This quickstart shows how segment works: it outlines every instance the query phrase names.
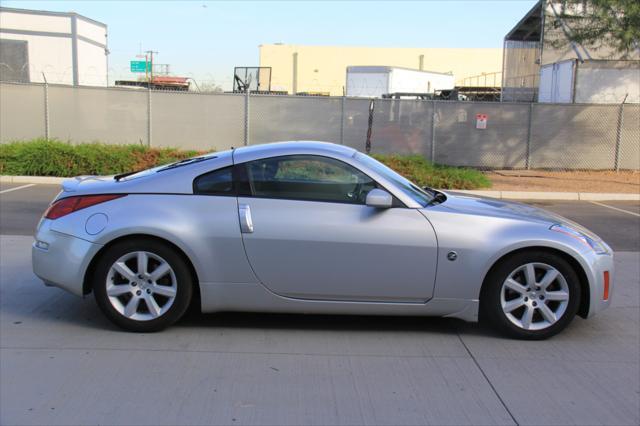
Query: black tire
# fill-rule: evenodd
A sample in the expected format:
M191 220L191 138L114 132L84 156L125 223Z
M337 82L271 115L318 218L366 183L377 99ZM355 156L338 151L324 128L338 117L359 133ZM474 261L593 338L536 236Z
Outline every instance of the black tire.
M560 256L550 252L537 250L535 251L521 251L502 260L494 266L485 279L480 300L480 319L489 323L500 333L513 338L528 340L539 340L546 339L558 333L568 326L575 316L579 308L581 295L581 288L578 275L570 263ZM553 267L563 275L567 284L569 294L569 298L565 312L557 321L546 328L538 330L527 330L512 323L504 312L501 305L501 295L502 285L511 273L519 267L529 263L542 263Z
M154 332L162 330L177 322L184 314L191 303L193 292L193 278L188 266L180 255L169 245L153 239L138 239L124 240L109 247L101 255L97 262L92 279L92 287L97 304L104 314L115 324L125 330L136 332ZM109 270L116 261L126 254L139 251L148 252L160 257L169 264L176 278L176 294L173 302L166 312L156 318L145 320L137 320L129 318L119 312L109 300L106 284Z

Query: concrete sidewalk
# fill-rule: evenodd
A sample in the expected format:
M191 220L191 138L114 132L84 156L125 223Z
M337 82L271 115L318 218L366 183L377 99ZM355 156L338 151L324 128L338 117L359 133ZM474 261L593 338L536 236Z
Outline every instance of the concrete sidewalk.
M430 424L631 425L640 422L640 364L639 253L616 253L616 285L611 308L587 321L577 318L567 330L549 341L527 342L504 339L476 325L453 320L429 318L360 317L244 314L192 315L167 331L153 334L124 333L113 328L101 314L92 298L82 299L43 285L31 273L30 254L31 237L1 236L0 243L0 424L272 424L289 425L316 424L423 425Z
M574 200L597 201L640 201L640 193L636 194L631 193L600 193L578 192L545 192L523 191L505 191L483 190L461 190L453 189L444 191L502 199L537 200ZM60 185L64 180L69 178L34 176L14 176L0 175L0 183L43 184L53 184Z

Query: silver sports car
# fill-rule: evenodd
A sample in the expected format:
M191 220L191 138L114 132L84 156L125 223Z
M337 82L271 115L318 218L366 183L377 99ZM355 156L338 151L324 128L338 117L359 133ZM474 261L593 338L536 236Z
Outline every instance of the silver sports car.
M420 188L373 158L345 146L316 142L283 142L218 152L139 172L105 177L85 176L67 180L38 225L32 252L34 273L46 283L80 296L93 292L99 308L117 325L128 330L146 332L163 329L177 321L192 303L198 303L203 312L244 311L338 314L414 315L454 317L469 321L486 320L503 333L519 338L538 339L549 337L566 327L576 314L587 318L609 306L613 283L613 257L611 249L596 235L563 217L526 205Z

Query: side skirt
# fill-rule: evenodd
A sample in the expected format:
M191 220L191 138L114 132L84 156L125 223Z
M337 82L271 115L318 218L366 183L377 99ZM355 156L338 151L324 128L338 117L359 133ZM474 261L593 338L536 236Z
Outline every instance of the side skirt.
M284 297L273 294L257 283L200 283L201 303L201 309L203 313L230 311L313 314L368 315L428 316L434 316L458 318L470 322L477 322L479 301L467 299L442 299L434 298L425 303L354 302L350 301L327 301L296 299Z

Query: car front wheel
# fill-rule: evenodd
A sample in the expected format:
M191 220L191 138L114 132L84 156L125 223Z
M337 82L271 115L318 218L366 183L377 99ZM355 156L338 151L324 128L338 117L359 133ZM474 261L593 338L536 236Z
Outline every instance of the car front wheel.
M510 336L525 339L545 339L558 333L570 323L577 313L581 296L579 278L570 264L560 256L547 252L520 252L501 262L488 274L481 300L482 314L500 331Z
M127 330L139 332L149 332L158 331L175 323L185 312L191 300L193 289L191 274L183 259L169 246L154 240L121 241L108 248L98 261L93 279L93 290L98 305L107 317L118 326Z

